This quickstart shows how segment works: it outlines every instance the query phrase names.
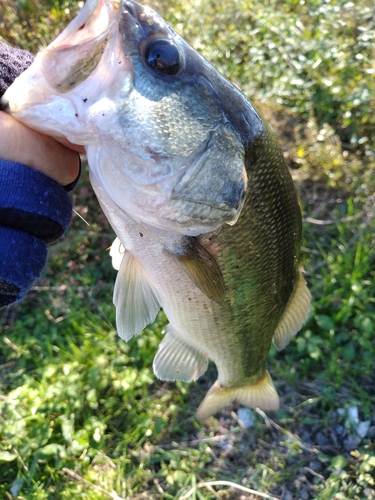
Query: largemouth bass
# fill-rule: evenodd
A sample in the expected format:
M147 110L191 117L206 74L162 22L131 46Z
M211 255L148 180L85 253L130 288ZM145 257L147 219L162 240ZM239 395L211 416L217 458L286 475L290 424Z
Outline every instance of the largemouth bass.
M310 294L301 273L300 255L301 235L301 210L296 190L281 151L267 125L249 101L196 52L155 12L130 0L88 0L83 9L55 41L37 56L34 64L14 82L3 98L3 108L33 129L85 146L92 184L102 208L118 237L112 249L112 256L119 269L114 290L118 334L126 340L139 333L153 320L161 307L170 321L153 363L154 373L160 380L197 380L206 370L209 358L216 363L218 377L198 409L197 418L205 418L234 403L266 409L278 409L279 398L265 364L272 340L278 349L285 347L307 319L310 307Z

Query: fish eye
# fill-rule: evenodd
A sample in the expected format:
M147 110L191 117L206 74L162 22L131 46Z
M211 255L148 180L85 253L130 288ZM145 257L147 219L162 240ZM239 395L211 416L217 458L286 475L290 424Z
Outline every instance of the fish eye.
M162 39L150 39L144 49L144 60L148 67L152 69L155 72L166 75L174 75L178 73L182 65L180 53L177 47L173 43L168 40Z

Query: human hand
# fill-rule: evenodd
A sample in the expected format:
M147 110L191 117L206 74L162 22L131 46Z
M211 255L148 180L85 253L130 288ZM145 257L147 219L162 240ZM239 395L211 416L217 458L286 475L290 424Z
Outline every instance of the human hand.
M42 172L64 186L68 185L75 181L79 175L80 161L77 152L84 153L83 146L74 145L66 141L59 142L51 137L46 136L27 127L5 113L0 111L0 158L19 163L32 167Z

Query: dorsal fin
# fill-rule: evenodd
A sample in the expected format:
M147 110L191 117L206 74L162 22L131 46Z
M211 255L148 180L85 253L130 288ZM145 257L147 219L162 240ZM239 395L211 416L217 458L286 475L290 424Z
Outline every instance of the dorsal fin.
M311 296L301 271L300 271L294 292L275 331L273 338L274 343L277 349L280 350L284 348L296 334L307 320L311 309Z
M155 290L152 288L150 280L146 272L136 259L127 251L123 255L116 281L114 289L113 300L116 307L116 323L119 336L125 340L129 340L133 335L137 335L149 324L153 322L161 306Z
M186 237L183 246L175 251L168 249L167 251L187 274L196 286L209 298L220 304L224 303L225 295L225 283L220 269L215 259L194 237Z

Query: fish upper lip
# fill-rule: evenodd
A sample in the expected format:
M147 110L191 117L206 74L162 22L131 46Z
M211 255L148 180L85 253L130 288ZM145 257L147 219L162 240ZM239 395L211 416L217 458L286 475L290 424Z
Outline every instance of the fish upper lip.
M132 0L122 0L122 8L123 12L127 12L136 20L143 20L146 16L146 12L147 8L140 4Z
M123 11L127 11L131 16L135 18L138 17L137 12L139 9L139 4L136 3L132 1L131 3L129 0L123 0L122 3Z
M161 22L157 13L148 7L140 4L132 0L122 0L122 16L127 15L128 17L127 22L133 24L136 28L145 29L147 33L150 28L154 29L155 26L157 30L163 32L165 28L164 24L160 24ZM171 28L168 26L169 30Z

